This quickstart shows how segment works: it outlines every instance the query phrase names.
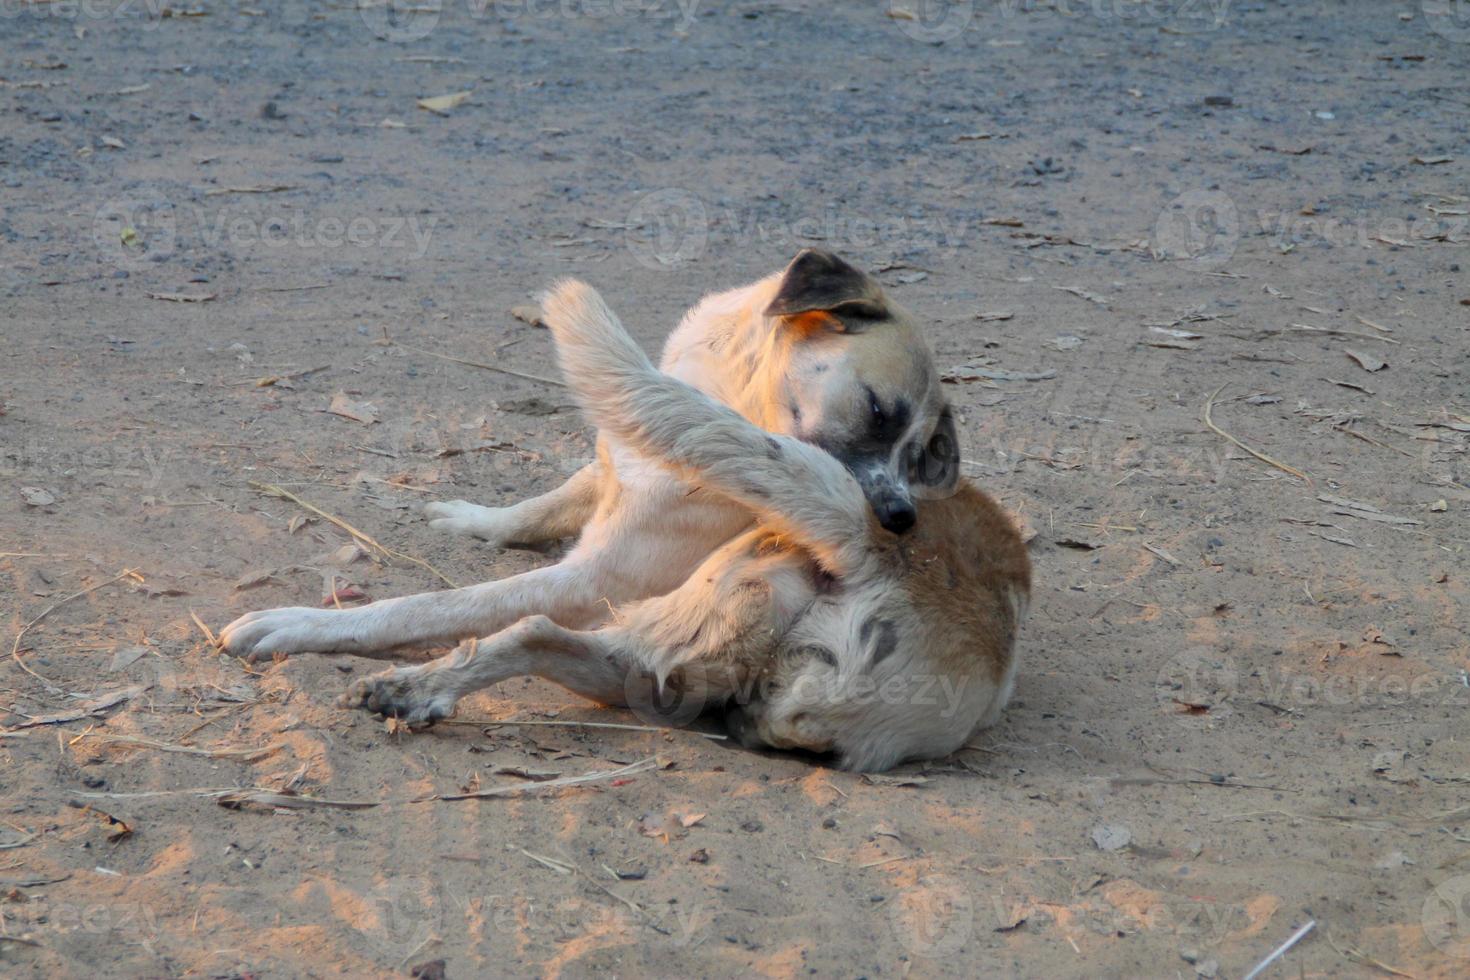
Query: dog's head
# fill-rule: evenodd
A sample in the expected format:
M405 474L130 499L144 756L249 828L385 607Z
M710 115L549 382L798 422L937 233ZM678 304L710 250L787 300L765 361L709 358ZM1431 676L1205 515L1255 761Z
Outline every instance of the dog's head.
M953 420L940 388L931 353L914 323L884 292L875 280L830 252L809 248L799 253L782 274L776 294L763 313L781 321L785 357L774 387L774 427L823 448L844 463L857 479L882 525L894 533L906 532L916 520L915 497L948 495L959 475L959 449Z

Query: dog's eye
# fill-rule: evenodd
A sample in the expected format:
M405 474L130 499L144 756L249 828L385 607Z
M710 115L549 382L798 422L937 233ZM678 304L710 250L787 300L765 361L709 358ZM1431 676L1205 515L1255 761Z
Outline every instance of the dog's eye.
M887 424L887 417L875 394L870 389L869 394L869 405L872 422L873 429L881 429Z

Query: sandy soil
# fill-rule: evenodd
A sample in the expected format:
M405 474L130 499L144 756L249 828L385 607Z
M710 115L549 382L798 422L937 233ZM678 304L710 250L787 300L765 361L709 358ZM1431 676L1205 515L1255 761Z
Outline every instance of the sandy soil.
M1317 927L1267 975L1456 977L1470 972L1470 744L1466 737L1470 386L1467 186L1470 28L1461 3L1022 2L919 4L701 3L444 4L441 13L347 4L81 4L0 4L0 323L0 590L9 639L42 613L1 665L0 970L11 976L251 976L472 975L1240 977L1310 919ZM416 514L432 498L510 502L551 487L592 452L564 390L433 355L554 375L546 333L508 313L556 275L596 282L651 348L699 294L762 275L816 242L874 268L928 327L941 366L1050 375L1042 380L969 380L952 386L970 473L1029 523L1038 582L1017 697L1001 725L959 756L873 782L797 759L749 754L699 735L496 721L644 723L537 682L511 683L465 704L460 724L409 736L331 702L372 661L301 656L252 674L203 637L250 608L402 594L443 585L427 566L343 554L347 533L251 483L275 484L459 583L507 575L548 560L438 536ZM615 781L511 799L403 801L607 770L652 757L658 766ZM362 809L222 803L204 792L237 787L383 805Z

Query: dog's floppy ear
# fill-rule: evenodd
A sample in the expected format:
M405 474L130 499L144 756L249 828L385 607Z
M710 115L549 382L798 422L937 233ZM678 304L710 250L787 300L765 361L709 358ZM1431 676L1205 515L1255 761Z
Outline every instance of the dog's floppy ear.
M777 294L764 311L767 317L783 317L812 312L828 312L843 318L834 324L840 329L851 330L853 320L878 320L891 316L880 287L875 280L829 251L809 248L801 251L786 268Z
M935 429L928 442L920 451L914 473L912 477L915 495L922 498L939 499L947 496L953 492L958 481L961 459L955 424L951 410L946 406Z

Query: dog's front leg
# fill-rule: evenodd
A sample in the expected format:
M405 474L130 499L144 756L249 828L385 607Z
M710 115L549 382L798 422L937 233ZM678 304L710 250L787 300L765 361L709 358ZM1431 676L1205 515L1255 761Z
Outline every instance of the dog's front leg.
M460 500L428 503L423 512L436 530L479 538L496 547L537 549L547 543L577 535L593 517L596 510L604 473L610 469L602 458L580 470L559 487L545 494L504 507L487 507Z
M392 669L355 681L337 702L343 707L356 707L403 720L411 726L425 726L450 715L461 696L517 676L534 675L548 679L590 699L605 704L623 704L629 681L645 675L612 630L572 631L540 615L526 618L492 636L466 641L446 656L422 665Z

